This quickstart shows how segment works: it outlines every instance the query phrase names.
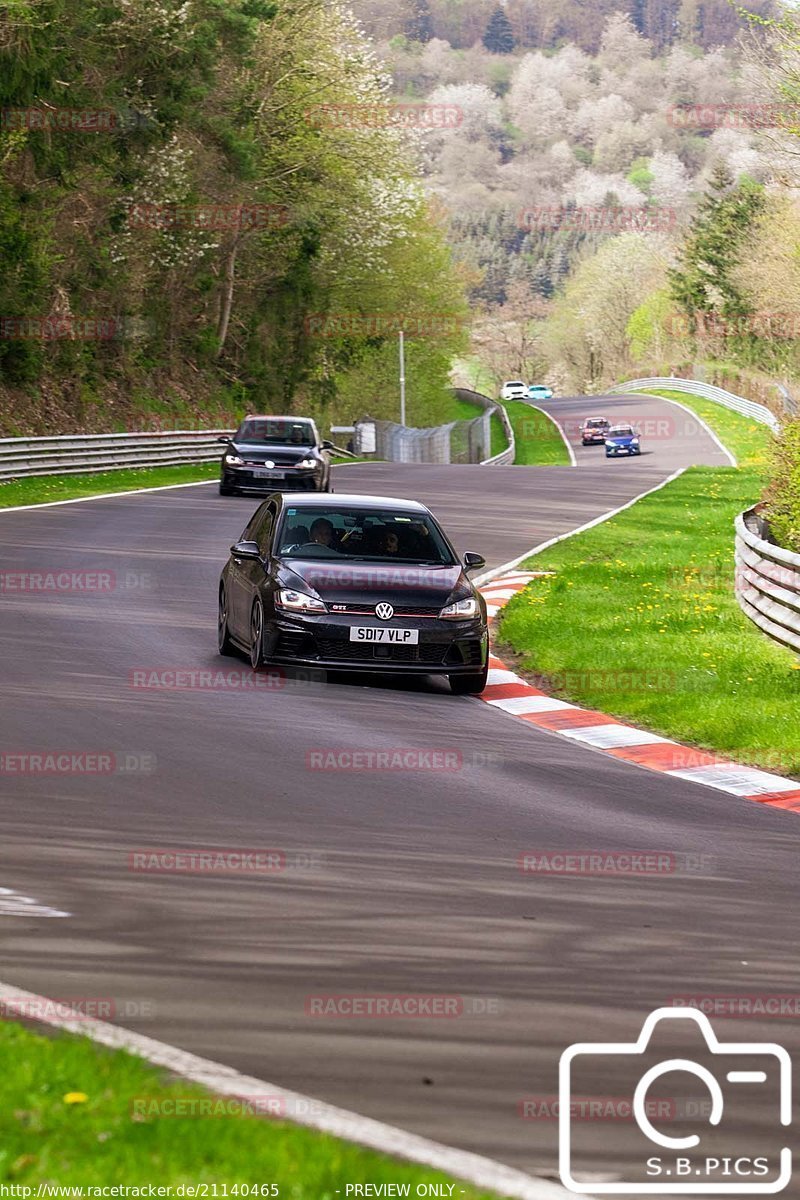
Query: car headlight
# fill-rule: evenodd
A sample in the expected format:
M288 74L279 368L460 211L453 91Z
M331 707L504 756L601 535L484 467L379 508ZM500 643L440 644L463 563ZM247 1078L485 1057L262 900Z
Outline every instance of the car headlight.
M610 448L614 448L615 447L615 443L611 441L607 440L605 442L606 447Z
M242 465L244 460L239 456L232 454L226 454L223 460L225 465Z
M295 466L299 469L313 469L317 464L317 460L312 457L307 457L298 462Z
M443 608L440 613L440 618L447 619L461 620L475 617L478 613L478 603L474 596L466 599L458 601Z
M277 603L281 607L294 612L321 613L327 612L326 606L321 600L308 594L291 589L280 589Z
M631 441L631 445L638 446L639 444L639 439L634 437Z

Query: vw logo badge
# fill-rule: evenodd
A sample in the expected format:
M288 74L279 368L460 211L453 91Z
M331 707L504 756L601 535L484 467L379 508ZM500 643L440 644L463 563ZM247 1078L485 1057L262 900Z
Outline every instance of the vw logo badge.
M394 609L392 605L386 602L382 602L376 605L375 612L377 617L383 620L390 620L394 614Z
M275 467L275 465L274 461L268 460L264 464L267 469L271 469Z

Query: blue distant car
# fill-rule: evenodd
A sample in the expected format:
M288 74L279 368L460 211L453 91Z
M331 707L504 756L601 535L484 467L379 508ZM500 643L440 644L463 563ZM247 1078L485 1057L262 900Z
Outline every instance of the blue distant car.
M531 384L528 388L528 398L534 400L547 400L552 399L554 394L551 388L544 385L539 385Z
M606 457L614 457L622 455L640 455L641 451L639 434L629 425L620 424L612 427L608 430L605 440L605 451Z

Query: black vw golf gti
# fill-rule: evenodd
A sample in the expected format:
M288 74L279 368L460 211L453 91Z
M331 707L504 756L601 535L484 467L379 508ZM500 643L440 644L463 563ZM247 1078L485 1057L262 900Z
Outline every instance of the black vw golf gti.
M486 686L488 655L486 603L467 577L467 572L486 565L480 554L466 553L462 562L428 509L415 501L345 494L334 499L276 492L257 509L222 572L219 593L219 650L224 656L240 649L248 653L254 669L263 663L299 663L332 669L448 675L453 692L477 694Z
M314 422L310 419L281 416L247 416L231 439L224 437L218 439L227 445L222 457L219 490L221 495L233 495L240 491L268 493L285 488L290 491L308 490L322 492L330 491L331 468L329 451L334 448L330 441L321 441Z

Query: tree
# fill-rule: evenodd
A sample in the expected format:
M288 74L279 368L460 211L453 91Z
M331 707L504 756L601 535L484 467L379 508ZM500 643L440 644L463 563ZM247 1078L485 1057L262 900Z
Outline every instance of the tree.
M491 53L506 54L513 52L516 44L511 24L503 6L498 4L490 16L483 38L483 44Z
M429 0L409 0L410 6L410 11L404 26L404 33L410 40L422 43L428 43L433 38L433 26Z
M743 292L736 282L734 269L738 261L742 243L755 219L763 209L765 202L763 187L746 179L736 185L726 166L718 165L713 172L710 189L702 199L681 252L679 265L670 273L670 285L673 298L684 312L693 319L699 314L717 313L726 318L744 315L750 307Z

